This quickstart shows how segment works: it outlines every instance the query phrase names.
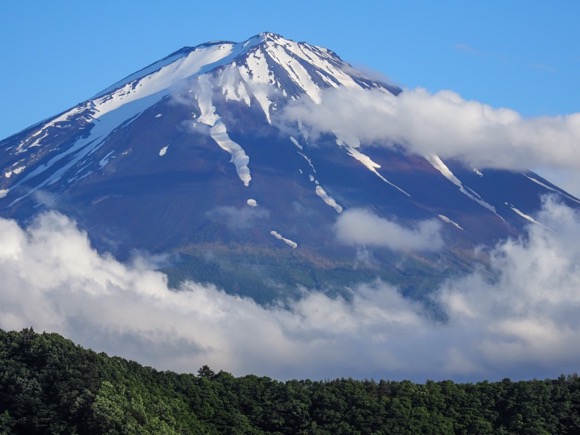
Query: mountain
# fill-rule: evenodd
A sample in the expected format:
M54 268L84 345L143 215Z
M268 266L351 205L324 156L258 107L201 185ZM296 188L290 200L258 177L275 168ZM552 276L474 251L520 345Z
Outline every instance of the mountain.
M485 262L485 254L473 254L474 247L521 235L525 226L536 223L532 215L541 208L542 194L555 193L567 204L577 208L580 201L531 171L485 170L434 155L413 155L402 147L382 147L338 134L323 133L313 136L298 122L291 123L283 116L288 106L304 100L319 103L326 89L360 89L396 96L403 90L355 69L330 50L263 32L243 42L212 42L182 49L118 82L70 110L32 126L0 142L0 215L26 223L42 210L57 210L74 218L96 246L126 260L136 251L169 255L163 267L174 282L187 278L216 283L229 292L251 296L262 303L299 294L300 287L336 292L349 285L378 278L395 283L411 296L421 297L445 277L471 270L477 262ZM401 236L385 234L390 228L403 229L402 249L394 249L387 241ZM418 234L431 241L432 246L408 244Z

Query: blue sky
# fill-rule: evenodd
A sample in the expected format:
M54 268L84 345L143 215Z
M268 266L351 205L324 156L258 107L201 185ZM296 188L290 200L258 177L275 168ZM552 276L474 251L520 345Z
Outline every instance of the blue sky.
M132 72L186 45L195 45L211 40L243 40L264 30L277 32L288 38L325 46L353 64L381 72L405 88L423 87L433 92L444 89L454 90L467 99L473 99L499 107L509 107L527 116L566 114L580 111L580 88L576 82L580 72L580 27L577 22L580 11L580 3L572 0L555 2L541 1L410 1L404 2L382 1L351 2L307 1L280 2L251 0L245 1L198 2L177 0L157 1L110 1L89 2L20 0L0 2L0 47L3 65L0 71L0 137L4 138L38 121L71 107Z

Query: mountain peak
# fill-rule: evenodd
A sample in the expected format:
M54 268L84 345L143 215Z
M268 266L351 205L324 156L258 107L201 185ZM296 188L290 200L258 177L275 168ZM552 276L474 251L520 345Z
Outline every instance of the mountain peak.
M282 35L272 32L265 31L267 32L262 32L253 37L255 38L259 38L263 41L268 41L268 40L276 42L276 41L280 40L284 40L287 39L282 36Z
M424 247L440 246L439 227L455 251L407 257L409 264L419 264L420 269L430 268L440 278L447 268L465 264L461 256L465 247L517 234L541 205L541 194L559 190L534 174L481 171L433 156L419 156L334 131L313 138L297 119L290 119L292 125L277 125L275 115L298 100L312 107L326 99L328 90L370 89L395 93L395 88L366 77L327 49L264 32L241 42L219 41L183 48L124 79L80 105L0 142L0 211L6 216L27 220L41 207L60 210L73 217L105 248L126 254L133 248L160 253L166 250L190 255L201 280L208 278L204 272L237 278L224 283L249 292L259 284L264 294L275 295L279 288L293 289L315 283L335 269L340 280L361 245L371 252L367 276L396 280L407 273L384 241L373 251L376 241L355 234L360 220L368 227L391 229L390 221L406 223L401 233L413 241L418 223L428 222ZM282 262L288 266L284 287L273 273ZM270 267L280 251L287 249L285 260ZM338 218L346 225L343 239L338 236ZM207 259L215 255L228 260L220 264ZM347 273L353 279L359 276L358 265ZM353 107L337 106L336 111L352 111Z
M380 88L396 93L397 89L365 77L329 50L302 42L293 41L271 32L262 32L242 42L220 41L206 43L193 47L185 47L121 80L83 103L36 127L40 128L25 136L14 149L14 170L7 171L12 178L0 181L0 193L13 199L15 190L21 190L34 179L43 180L32 190L17 198L16 203L37 189L66 180L75 180L79 177L71 174L105 138L121 127L131 124L137 118L165 100L187 100L189 107L198 107L198 121L215 129L216 136L222 127L217 121L219 100L239 103L262 112L266 121L271 124L271 115L289 102L305 96L318 104L325 89L342 87L363 89ZM67 128L72 125L81 125L91 133L42 166L34 163L49 150L42 146L49 131ZM241 158L236 166L246 186L250 179ZM93 171L78 168L79 174ZM20 162L19 157L28 156Z
M321 91L326 88L338 87L361 88L381 87L398 94L398 89L390 85L366 78L362 72L356 70L330 50L303 42L296 42L273 32L262 32L242 42L220 41L209 42L192 47L185 47L114 84L92 98L101 113L109 107L117 108L119 103L125 103L157 94L161 98L168 95L177 88L187 87L189 82L205 75L211 76L214 88L220 88L227 99L241 99L240 93L252 97L260 103L268 120L270 116L269 112L274 106L266 101L268 96L262 95L265 87L270 88L268 94L276 93L285 97L295 99L305 94L315 102L319 102Z

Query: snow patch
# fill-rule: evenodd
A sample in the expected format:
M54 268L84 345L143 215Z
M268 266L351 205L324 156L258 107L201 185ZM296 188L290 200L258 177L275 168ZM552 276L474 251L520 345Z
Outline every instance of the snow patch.
M464 186L462 182L455 176L438 156L434 154L432 154L425 157L433 167L439 171L442 175L454 184L459 187L460 192L464 194L474 201L495 214L501 219L504 220L497 212L495 208L490 204L485 201L474 191L468 187Z
M162 147L159 152L159 156L163 157L164 156L166 155L167 151L169 146L167 145L163 147Z
M426 158L432 166L436 169L446 178L458 187L462 188L463 186L462 182L455 176L438 156L434 154L426 156Z
M335 87L342 85L348 88L362 88L344 71L353 70L350 66L344 63L339 64L329 51L323 48L304 43L297 43L293 41L285 41L285 48L292 54L301 58L305 61L313 65L318 69L316 72L319 76L328 78L324 81Z
M152 101L156 101L157 96L154 95L149 98L145 98L127 103L108 113L102 114L95 112L94 117L93 126L90 130L88 136L78 139L73 145L59 154L53 157L46 163L39 166L32 171L24 178L12 187L16 187L35 177L44 173L57 163L61 163L68 159L62 166L43 181L30 190L24 195L18 198L9 205L12 205L40 189L48 185L52 185L61 179L65 173L84 158L94 153L105 141L110 134L121 125L128 125L147 108L151 106Z
M319 87L314 82L311 76L301 63L293 56L290 56L285 46L276 45L274 46L269 46L267 50L272 59L286 71L291 80L299 86L314 102L318 104L322 102Z
M116 95L110 103L115 104L120 100L139 98L163 91L163 94L167 94L170 88L185 79L203 74L228 63L245 50L242 44L237 44L229 42L206 44L194 48L188 51L182 50L143 69L102 91L93 98L97 99L102 97L105 102L111 99L110 94Z
M575 202L580 203L580 200L579 200L571 195L554 188L536 179L525 174L521 174L523 175L530 180L535 183L549 190L557 193L564 196L569 199Z
M447 223L452 225L461 230L464 230L461 226L446 216L439 214L438 217L443 221Z
M558 190L553 188L554 187L549 186L534 178L527 175L523 174L524 176L533 182L545 188L554 192L560 193Z
M301 146L298 141L292 136L290 136L290 139L291 141L298 149L303 150L302 144Z
M161 113L159 113L155 115L155 118L159 118L163 116Z
M217 142L219 146L231 155L231 162L235 165L238 176L246 187L250 185L251 178L250 170L248 166L249 158L242 147L238 144L229 138L225 124L220 120L210 129L210 136Z
M201 114L197 120L211 127L210 131L210 135L219 146L231 155L231 161L235 167L238 175L245 187L249 186L251 179L250 169L248 168L249 158L242 147L231 139L227 133L226 125L221 121L221 117L216 113L216 109L212 102L212 95L213 89L208 76L202 76L198 78L200 84L197 99Z
M23 166L18 166L15 168L4 173L5 178L10 178L13 174L16 175L20 174L25 168L27 166L21 165Z
M536 221L530 216L524 213L518 209L512 206L509 206L511 210L512 210L517 214L527 220L533 223L538 224L538 222Z
M540 222L536 221L535 219L528 215L524 213L523 212L512 205L505 203L513 211L518 215L523 218L535 224L537 224L543 226Z
M83 106L76 107L66 112L43 125L39 130L28 138L20 142L16 149L16 154L23 153L31 148L40 146L42 139L48 136L48 131L50 127L60 127L59 123L66 122L70 118L75 115L83 111L87 107Z
M328 205L335 209L336 212L340 214L343 210L342 206L341 206L317 183L315 191L318 196L323 199L324 202Z
M235 63L223 69L219 77L219 84L226 101L242 101L249 107L251 104L251 99L247 84L245 83Z
M355 137L345 139L337 135L336 141L338 145L346 149L348 154L357 160L384 182L388 184L407 196L412 197L409 193L388 180L377 171L377 169L382 167L373 161L370 157L364 154L357 149L361 142Z
M298 244L295 242L289 239L285 238L275 230L271 230L270 234L277 239L282 241L292 248L294 249L297 248Z
M254 199L248 199L247 201L247 205L252 207L256 207L258 205L256 200Z
M203 123L209 126L214 126L220 117L216 113L216 109L212 102L212 96L213 88L208 76L200 76L198 79L199 87L197 95L197 101L201 113L197 121Z
M7 189L0 189L0 198L2 198L6 197L9 192L9 190Z
M311 160L307 155L302 152L298 151L298 154L303 157L310 167L315 174L316 172L316 170Z
M271 85L274 84L274 75L270 70L264 54L261 50L257 50L248 55L244 65L240 66L239 72L244 81L249 85L254 97L262 109L266 117L267 121L271 124L270 110L273 102L269 99L269 95L272 89Z

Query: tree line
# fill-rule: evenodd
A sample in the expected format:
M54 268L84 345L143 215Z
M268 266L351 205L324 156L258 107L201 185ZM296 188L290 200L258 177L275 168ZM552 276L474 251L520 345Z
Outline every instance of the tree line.
M182 374L145 367L135 362L85 349L54 333L39 334L30 329L20 331L0 332L0 433L33 434L264 434L580 434L580 379L576 374L545 380L456 383L450 381L418 383L403 381L337 379L326 381L296 380L284 382L254 375L235 377L225 371L215 372L205 365L195 374Z

